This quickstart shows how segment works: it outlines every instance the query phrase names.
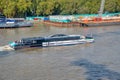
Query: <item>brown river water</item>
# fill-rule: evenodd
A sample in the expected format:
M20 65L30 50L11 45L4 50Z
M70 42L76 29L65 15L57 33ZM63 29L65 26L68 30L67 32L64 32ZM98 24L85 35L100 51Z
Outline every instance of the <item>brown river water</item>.
M0 80L120 80L120 26L113 26L93 27L59 27L40 25L36 25L36 26L28 28L5 29L0 29L0 46L3 46L7 44L12 41L19 40L19 39L29 37L48 36L61 33L64 34L82 34L80 35L92 34L95 40L95 42L90 44L83 44L67 46L50 47L44 48L38 48L24 49L13 51L0 51Z

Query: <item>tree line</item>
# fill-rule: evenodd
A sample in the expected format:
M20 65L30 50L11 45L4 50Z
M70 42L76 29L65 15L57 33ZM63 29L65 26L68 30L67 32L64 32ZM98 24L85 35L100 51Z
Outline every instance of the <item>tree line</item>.
M40 16L57 15L66 15L70 14L68 15L75 14L94 14L98 13L98 12L100 8L101 0L5 0L7 1L3 0L0 0L0 12L6 16L9 17L18 17L35 16ZM115 12L120 12L120 0L106 0L105 5L104 12L110 12L108 13Z

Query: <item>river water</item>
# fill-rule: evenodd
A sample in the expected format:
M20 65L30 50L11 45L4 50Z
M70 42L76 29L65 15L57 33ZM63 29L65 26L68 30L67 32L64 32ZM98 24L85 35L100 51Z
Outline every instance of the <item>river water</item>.
M87 34L92 34L95 39L95 42L90 44L83 44L67 46L50 47L44 48L38 48L24 49L13 51L1 51L0 54L0 80L120 80L120 26L113 26L93 27L58 27L42 25L37 24L36 26L28 28L5 29L0 29L0 46L3 46L7 44L12 41L19 40L19 39L27 37L48 36L55 34L76 34L86 35Z

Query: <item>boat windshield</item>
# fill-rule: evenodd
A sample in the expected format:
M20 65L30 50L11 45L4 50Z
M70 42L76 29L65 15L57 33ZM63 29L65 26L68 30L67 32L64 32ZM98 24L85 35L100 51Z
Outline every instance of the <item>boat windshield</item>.
M51 36L52 37L59 37L66 36L68 35L62 34L56 34Z
M13 42L9 43L10 46L13 47L17 45L15 42Z
M0 13L0 18L5 18L5 15L1 14Z
M93 37L86 36L85 38L88 39L93 39Z

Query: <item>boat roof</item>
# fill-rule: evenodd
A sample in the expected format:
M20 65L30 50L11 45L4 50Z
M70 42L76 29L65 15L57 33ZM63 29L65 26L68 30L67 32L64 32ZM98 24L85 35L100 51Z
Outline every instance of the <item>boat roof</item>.
M69 35L61 34L56 34L49 37L60 37L67 36Z
M23 38L20 40L32 40L43 39L43 37L33 37L29 38Z
M49 37L74 37L72 36L76 37L74 36L78 37L79 36L79 37L83 35L71 35L61 34L56 34Z
M36 37L26 38L20 39L23 41L27 41L36 40L45 39L54 38L67 37L80 37L82 35L70 35L60 34L56 34L51 36L45 37Z

